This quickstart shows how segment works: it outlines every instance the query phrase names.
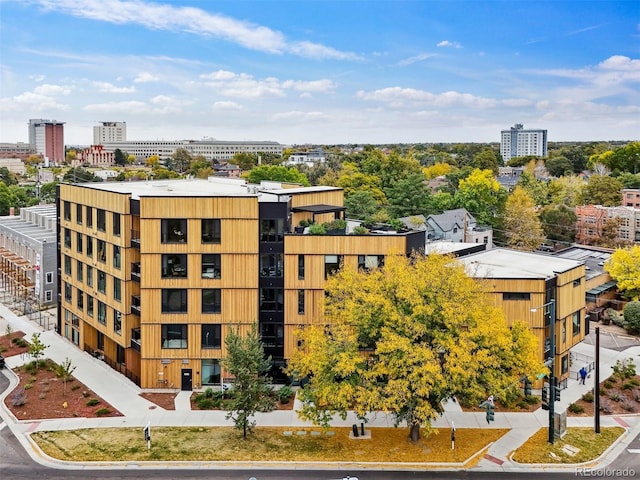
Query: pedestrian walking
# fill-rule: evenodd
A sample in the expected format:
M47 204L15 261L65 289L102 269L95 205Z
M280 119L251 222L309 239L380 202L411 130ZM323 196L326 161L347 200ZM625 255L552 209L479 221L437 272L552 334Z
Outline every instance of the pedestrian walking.
M585 367L582 367L579 372L581 380L581 382L584 386L586 379L587 375L587 371Z

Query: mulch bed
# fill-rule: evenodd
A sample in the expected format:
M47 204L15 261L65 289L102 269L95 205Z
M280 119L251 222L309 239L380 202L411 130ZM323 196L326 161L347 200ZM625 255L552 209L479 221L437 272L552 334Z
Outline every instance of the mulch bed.
M177 395L177 393L141 393L140 396L160 407L166 410L175 410L175 398Z
M26 340L24 332L20 331L14 331L10 336L6 335L0 336L0 353L5 358L13 356L22 354L28 352L29 345L21 347L15 344L13 340L18 338Z
M76 379L68 381L66 387L66 394L64 383L50 368L54 363L50 360L40 360L41 366L36 370L28 371L26 366L19 367L13 370L19 378L19 385L5 400L6 405L17 419L22 420L85 417L89 418L122 416L122 414ZM25 401L23 405L16 405L16 399L22 391L25 396Z
M635 398L640 399L640 374L628 379L622 380L617 377L612 375L607 379L600 383L600 410L602 415L608 415L631 414L640 412L640 402ZM582 399L589 396L584 396L573 404L579 407L582 407L584 411L580 413L575 413L567 408L567 416L593 417L595 412L594 401L586 401ZM637 383L633 388L624 388L625 384L630 387Z

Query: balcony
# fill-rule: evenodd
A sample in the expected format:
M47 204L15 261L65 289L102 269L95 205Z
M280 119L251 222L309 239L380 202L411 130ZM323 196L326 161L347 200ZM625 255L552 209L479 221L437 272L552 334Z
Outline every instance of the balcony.
M131 342L130 344L131 348L139 352L141 351L141 343L140 332L140 328L133 328L135 329L131 329Z
M140 249L140 232L132 229L131 234L131 247L134 248Z
M131 313L132 313L138 316L141 316L141 305L140 296L132 296L131 301Z
M141 280L141 270L140 263L132 263L131 278L132 281L135 281L139 283Z

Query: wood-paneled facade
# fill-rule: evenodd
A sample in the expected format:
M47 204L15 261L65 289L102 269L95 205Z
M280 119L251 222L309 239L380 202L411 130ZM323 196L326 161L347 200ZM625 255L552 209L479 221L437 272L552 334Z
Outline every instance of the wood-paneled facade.
M283 365L297 345L295 333L300 326L322 321L325 277L340 264L371 266L382 262L387 254L406 254L424 247L424 232L367 236L338 235L313 236L291 233L303 217L324 221L344 217L343 190L331 187L288 188L273 186L247 186L242 181L217 179L60 185L57 204L59 212L59 255L60 275L59 332L79 347L96 354L144 388L197 388L208 385L219 385L224 376L219 361L226 356L224 338L232 328L245 332L256 326L276 366Z

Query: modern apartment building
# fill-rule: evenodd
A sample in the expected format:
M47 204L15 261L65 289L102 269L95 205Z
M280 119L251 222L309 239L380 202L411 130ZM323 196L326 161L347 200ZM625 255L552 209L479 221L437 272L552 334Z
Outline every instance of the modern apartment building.
M640 242L640 208L628 206L621 206L607 207L599 205L575 206L576 219L576 242L589 245L596 243L602 237L605 224L608 219L619 219L617 239L622 243Z
M99 125L93 127L93 145L104 145L105 143L118 142L124 142L127 140L126 129L126 122L103 122Z
M103 144L105 151L113 152L117 149L135 157L137 161L144 161L151 156L156 155L161 159L166 159L174 155L177 149L181 148L186 150L193 156L202 156L208 160L223 161L231 161L236 153L244 152L256 154L262 153L281 155L285 147L277 142L261 141L254 142L250 141L227 141L205 140L199 141L187 140L179 141L137 141L107 142Z
M501 143L500 152L505 163L512 158L533 155L531 156L547 157L547 130L535 129L524 129L522 124L516 124L508 130L501 130Z
M65 160L64 135L64 122L59 122L55 120L33 119L29 119L29 142L35 149L37 153L42 155L51 162L60 163Z
M632 207L636 208L640 208L640 189L622 189L622 206Z
M555 375L560 385L565 385L570 374L571 362L570 349L583 340L590 328L586 316L585 287L586 282L584 262L575 260L519 251L498 248L462 257L458 260L465 265L469 275L484 282L496 306L501 307L505 314L509 325L518 319L530 325L539 340L540 359L548 359L555 353ZM551 352L551 328L554 328L555 352ZM555 308L551 308L550 301L555 302ZM551 318L551 313L555 311L555 318Z
M302 219L325 222L344 217L343 189L332 187L301 187L271 182L249 186L244 180L213 177L207 180L170 180L166 181L60 184L58 197L60 276L59 332L82 349L95 353L144 388L178 388L186 390L220 383L224 375L219 361L226 356L225 338L231 328L244 332L255 326L275 366L282 366L298 346L295 333L302 326L323 321L324 280L342 264L370 268L382 264L388 254L407 254L425 247L424 231L361 235L312 235L292 232Z

